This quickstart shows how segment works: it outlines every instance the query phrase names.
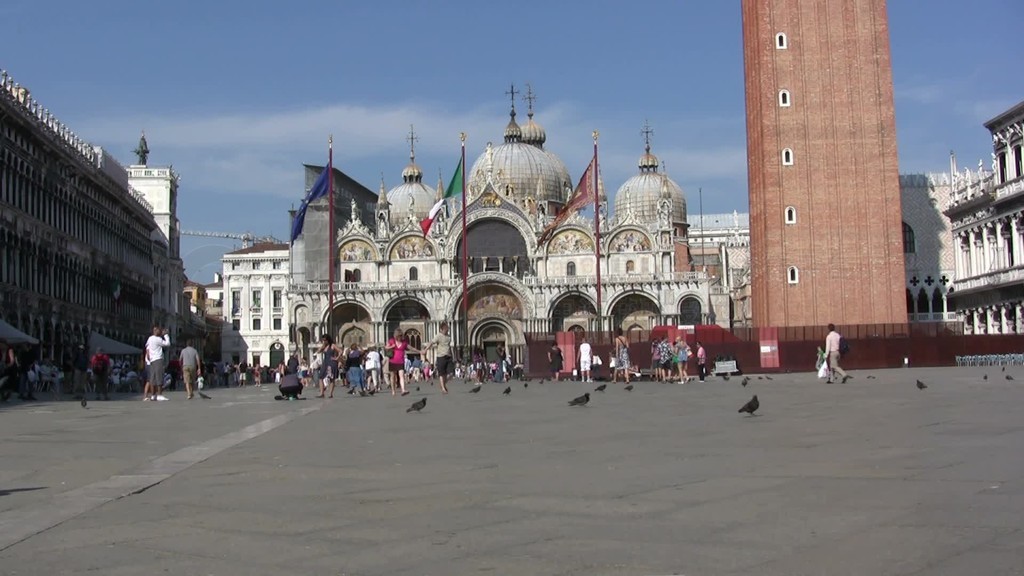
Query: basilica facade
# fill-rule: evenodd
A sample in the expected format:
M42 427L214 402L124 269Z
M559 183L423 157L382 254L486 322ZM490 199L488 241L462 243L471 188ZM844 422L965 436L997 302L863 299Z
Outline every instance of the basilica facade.
M451 324L457 345L482 349L490 356L499 344L506 346L516 361L527 363L524 352L531 341L553 342L556 332L610 333L619 328L636 339L654 326L728 322L729 295L705 271L693 269L688 244L686 201L683 191L660 167L649 142L638 163L638 172L620 187L610 216L603 183L598 179L600 238L595 232L593 216L572 213L542 245L537 241L571 196L574 179L562 161L544 146L547 136L530 111L528 123L520 127L513 106L502 143L487 146L466 173L466 234L463 240L461 196L449 200L426 237L418 223L444 194L440 181L435 189L427 185L412 153L401 184L387 191L382 182L377 205L359 206L352 199L351 214L373 209L373 227L366 224L369 218L351 218L336 232L336 294L331 308L327 279L292 274L288 292L293 343L305 354L323 333L331 333L339 343L380 344L398 328L416 345L431 340L443 320ZM305 261L318 252L300 237L292 244L292 261ZM468 251L467 304L463 304L462 241ZM598 296L596 242L600 243L601 292Z

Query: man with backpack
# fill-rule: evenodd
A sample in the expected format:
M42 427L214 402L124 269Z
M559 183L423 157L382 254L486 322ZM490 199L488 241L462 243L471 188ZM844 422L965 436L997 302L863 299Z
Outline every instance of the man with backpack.
M98 348L91 358L90 363L95 389L96 400L100 400L101 396L105 400L109 400L109 383L111 363L109 356L104 353L102 348Z
M836 373L842 376L841 384L847 381L853 377L849 375L842 369L839 363L840 357L849 352L849 347L845 340L836 330L835 325L830 323L828 326L829 333L826 337L824 351L827 358L830 369L827 383L832 383Z

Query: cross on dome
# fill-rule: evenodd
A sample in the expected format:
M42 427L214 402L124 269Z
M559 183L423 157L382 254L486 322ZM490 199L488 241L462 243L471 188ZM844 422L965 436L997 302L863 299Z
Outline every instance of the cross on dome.
M416 134L414 130L414 125L410 124L410 131L406 139L409 143L410 147L410 161L413 162L415 161L415 143L419 141L419 137Z

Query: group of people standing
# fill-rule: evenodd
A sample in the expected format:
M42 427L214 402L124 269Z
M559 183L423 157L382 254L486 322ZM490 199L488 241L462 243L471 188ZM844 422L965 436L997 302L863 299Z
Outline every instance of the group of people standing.
M688 363L695 357L699 380L704 381L707 374L707 352L700 341L695 342L695 351L681 335L673 341L666 336L653 338L651 346L652 360L652 374L656 381L670 382L677 377L680 384L687 383L691 378L688 373ZM621 328L617 330L608 364L611 371L612 383L617 382L621 376L627 385L633 377L641 373L630 357L629 342ZM573 375L585 382L592 382L596 372L603 363L600 356L594 353L592 346L585 337L577 348L576 361L577 369ZM564 370L564 355L557 343L553 343L547 354L552 380L558 381Z
M319 390L318 398L333 398L335 389L339 382L349 388L348 394L373 395L382 390L386 384L393 396L409 394L407 384L410 376L407 369L407 356L434 350L435 356L432 371L438 377L442 393L448 393L448 377L454 366L449 325L444 321L433 340L419 349L412 347L402 331L398 328L384 346L361 347L354 342L346 348L338 345L330 335L323 335L320 340L320 347L308 369L315 377Z

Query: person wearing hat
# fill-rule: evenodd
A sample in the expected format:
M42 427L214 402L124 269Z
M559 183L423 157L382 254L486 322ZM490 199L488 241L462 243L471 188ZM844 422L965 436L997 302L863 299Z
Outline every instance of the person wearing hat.
M85 395L86 380L89 363L89 357L84 344L79 344L76 351L72 364L73 370L73 389L74 399L79 400L83 399Z

